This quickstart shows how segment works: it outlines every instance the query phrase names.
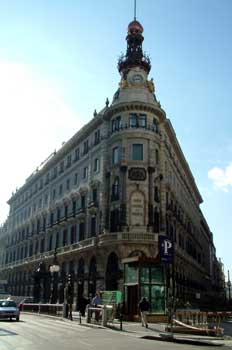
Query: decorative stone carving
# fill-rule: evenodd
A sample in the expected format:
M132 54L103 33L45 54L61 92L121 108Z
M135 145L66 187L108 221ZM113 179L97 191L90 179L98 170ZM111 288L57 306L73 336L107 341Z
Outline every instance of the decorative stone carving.
M139 226L144 225L145 209L145 205L144 196L140 191L136 191L132 194L130 202L130 217L131 225L134 226Z
M144 168L134 167L132 168L130 168L128 173L128 177L130 180L141 181L142 181L146 180L146 170Z

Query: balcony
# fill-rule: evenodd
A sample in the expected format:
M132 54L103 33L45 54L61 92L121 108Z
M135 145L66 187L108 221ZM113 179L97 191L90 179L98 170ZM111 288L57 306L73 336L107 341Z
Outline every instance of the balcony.
M149 244L153 243L158 242L158 235L153 233L130 232L116 232L114 233L108 233L98 236L98 244L100 245L104 245L108 244L113 241L121 241L140 242L145 244Z
M144 130L152 132L158 135L159 137L159 133L158 130L156 126L152 124L138 125L140 124L134 125L129 125L125 123L121 125L119 126L121 127L116 128L113 130L111 130L110 134L112 135L116 133L118 133L122 131L135 130Z
M77 208L76 214L78 218L80 218L85 217L86 213L86 208L79 208L78 210Z
M97 201L92 201L88 203L88 210L90 214L94 214L96 213L98 208L98 204Z

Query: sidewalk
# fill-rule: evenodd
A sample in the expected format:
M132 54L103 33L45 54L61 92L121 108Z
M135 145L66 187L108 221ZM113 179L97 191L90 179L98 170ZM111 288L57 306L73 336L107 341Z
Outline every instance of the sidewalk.
M224 337L218 337L195 335L183 334L177 333L173 334L165 332L166 324L160 323L150 323L148 328L142 327L140 323L136 322L132 322L122 321L122 330L120 330L120 322L117 320L113 320L115 321L109 323L107 328L109 328L115 331L120 332L129 336L146 339L161 341L173 342L185 344L205 345L210 346L224 346L222 345L232 346L232 322L229 326L227 332ZM101 324L97 324L93 323L92 324L86 323L86 318L81 317L81 324L84 326L100 328L105 328ZM73 316L73 320L80 323L79 314L74 312Z

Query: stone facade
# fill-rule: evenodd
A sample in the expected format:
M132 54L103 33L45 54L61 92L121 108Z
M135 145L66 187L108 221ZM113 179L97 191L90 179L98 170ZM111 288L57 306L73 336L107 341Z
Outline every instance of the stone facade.
M50 299L52 279L48 267L54 263L54 251L60 268L57 284L57 300L62 302L64 298L65 277L68 273L72 274L74 289L74 302L78 304L78 299L81 294L91 296L98 290L122 290L128 313L136 315L138 299L145 293L151 301L153 312L164 313L166 300L171 293L184 302L201 303L209 297L217 283L215 275L216 254L212 234L200 209L202 199L181 149L170 121L156 98L153 80L147 79L151 64L141 51L142 37L142 26L135 20L129 25L127 39L128 47L126 56L120 59L119 66L121 81L110 105L108 100L103 110L99 113L56 152L55 152L27 179L25 183L9 200L10 212L4 231L5 249L1 251L1 276L8 280L8 291L14 295L32 295L35 291L35 272L40 262L44 262L49 287L46 292L44 286L40 286L40 295L46 302ZM159 237L165 235L174 244L175 258L172 266L162 265L159 259ZM162 307L155 308L162 293Z

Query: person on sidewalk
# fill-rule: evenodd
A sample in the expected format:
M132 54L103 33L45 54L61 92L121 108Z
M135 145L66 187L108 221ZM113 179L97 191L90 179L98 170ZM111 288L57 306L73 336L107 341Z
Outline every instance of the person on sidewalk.
M81 295L78 300L77 308L78 309L76 310L80 312L82 317L85 317L85 313L86 307L89 303L89 300L85 297L82 295Z
M91 305L95 307L96 308L98 308L102 303L100 296L101 295L97 292L96 291L95 297L93 297L91 301ZM99 310L95 310L95 319L98 323L100 316L100 310L98 311Z
M141 317L142 326L148 328L147 318L147 314L150 308L150 304L146 298L144 297L143 297L140 302L139 304L139 308Z

